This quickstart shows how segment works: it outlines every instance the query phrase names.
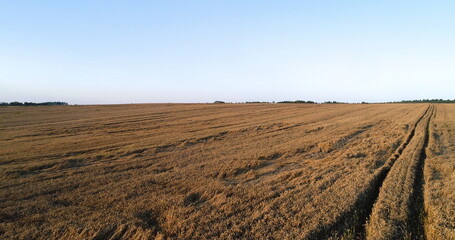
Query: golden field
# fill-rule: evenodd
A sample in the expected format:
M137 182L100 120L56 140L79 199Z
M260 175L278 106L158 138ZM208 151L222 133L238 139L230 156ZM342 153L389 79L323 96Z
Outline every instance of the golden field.
M455 105L447 104L133 104L123 105L0 107L0 239L6 239L425 239L455 239Z

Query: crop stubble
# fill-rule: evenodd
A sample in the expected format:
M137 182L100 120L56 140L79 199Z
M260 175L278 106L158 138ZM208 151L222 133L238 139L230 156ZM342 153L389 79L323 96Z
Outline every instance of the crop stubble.
M181 239L221 239L244 238L271 239L365 238L365 223L368 219L367 237L373 228L382 197L391 177L399 177L399 166L409 164L406 155L414 156L420 149L422 136L428 135L426 128L434 107L424 104L341 105L281 104L207 104L152 104L144 105L25 107L0 108L0 208L0 233L3 238L78 239L134 239L162 238ZM440 201L435 198L431 201L425 201L425 209L437 216ZM433 196L439 191L434 180L431 190L426 187L420 195ZM412 177L406 188L421 184ZM425 165L425 183L431 170ZM453 185L446 185L444 191L453 190ZM430 136L429 149L436 140ZM447 112L455 112L447 107ZM442 141L438 146L444 148Z

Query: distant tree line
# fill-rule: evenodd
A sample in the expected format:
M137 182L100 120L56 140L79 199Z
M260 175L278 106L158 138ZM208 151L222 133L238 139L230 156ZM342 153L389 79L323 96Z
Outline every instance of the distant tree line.
M344 102L333 101L327 101L322 103L327 104L348 104Z
M68 105L68 103L64 102L44 102L40 103L28 102L20 102L14 101L16 102L9 102L11 103L6 102L2 102L1 101L0 106L43 106L60 105Z
M317 102L311 101L296 100L294 101L281 101L277 102L273 101L272 102L264 101L254 101L238 102L234 102L237 104L250 104L267 103L292 103L309 104L317 104ZM234 103L232 102L226 102L218 100L213 102L215 104Z
M406 100L390 102L382 102L383 103L455 103L455 99L452 100L448 99L447 100L441 99L422 99L420 100ZM318 102L312 101L297 100L293 101L279 101L275 103L291 103L308 104L318 104ZM262 101L247 101L245 102L236 102L237 104L260 103L274 103L276 102L274 101L270 102ZM324 101L326 102L321 102L321 104L349 104L345 102L331 101ZM212 103L218 104L229 103L234 103L232 102L226 102L217 100ZM360 104L370 104L370 102L361 101ZM376 102L376 103L380 103L380 102Z
M247 101L244 103L248 103L246 104L251 103L275 103L273 102L259 101Z
M455 103L455 99L452 100L448 99L447 100L441 99L420 99L418 100L406 100L398 101L382 102L383 103Z
M293 101L281 101L277 103L294 103L309 104L314 104L317 102L312 101L297 100Z
M448 99L447 100L441 99L423 99L419 100L404 100L397 103L455 103L455 99L452 100ZM398 102L393 102L396 103Z
M235 104L233 103L238 104L244 104L259 103L276 103L274 102L258 101L254 101L238 102L227 102L218 100L213 102L215 104L226 104L224 103Z

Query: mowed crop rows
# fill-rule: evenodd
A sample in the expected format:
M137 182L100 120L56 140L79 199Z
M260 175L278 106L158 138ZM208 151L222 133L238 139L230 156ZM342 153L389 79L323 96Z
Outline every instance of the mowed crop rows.
M269 239L353 239L357 238L388 239L397 237L447 239L454 238L454 201L455 179L454 173L455 109L454 105L404 104L146 104L142 105L23 107L0 107L0 239Z

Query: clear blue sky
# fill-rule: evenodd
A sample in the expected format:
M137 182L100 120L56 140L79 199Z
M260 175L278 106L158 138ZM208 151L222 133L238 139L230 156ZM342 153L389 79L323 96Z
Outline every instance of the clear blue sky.
M328 100L355 102L431 98L455 98L455 1L236 1L232 0L220 1L91 1L34 1L0 1L0 101L64 101L81 104L155 102L211 102L215 100L233 101Z

